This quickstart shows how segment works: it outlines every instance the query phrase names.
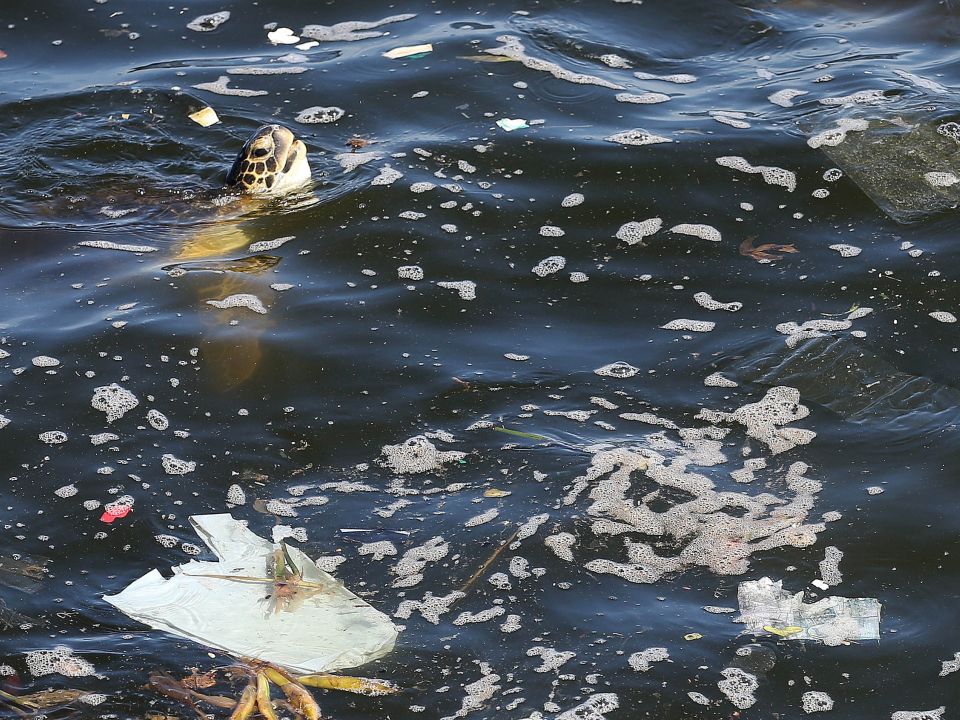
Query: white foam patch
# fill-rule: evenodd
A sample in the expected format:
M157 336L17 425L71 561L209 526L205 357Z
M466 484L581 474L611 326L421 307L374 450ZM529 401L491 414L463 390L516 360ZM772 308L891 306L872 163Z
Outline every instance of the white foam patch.
M171 454L164 454L161 458L161 463L164 470L167 474L174 475L183 475L192 472L196 469L196 462L183 460L177 458Z
M605 141L616 143L629 146L641 146L674 142L669 138L651 133L641 128L636 128L605 137Z
M406 600L402 601L393 616L403 619L409 619L414 611L419 612L425 621L435 625L439 624L440 616L450 611L450 606L461 598L465 597L465 593L458 591L454 591L444 596L437 597L428 591L421 600Z
M390 540L382 540L369 543L362 543L358 550L358 554L362 556L367 555L371 555L373 560L380 561L389 556L396 556L398 552L396 547Z
M625 379L633 377L639 373L640 369L623 361L617 361L601 367L594 370L594 373L599 376Z
M618 102L634 104L656 104L666 102L670 100L670 96L662 93L650 92L640 94L626 93L618 93L615 97Z
M527 656L540 658L541 664L533 670L539 673L554 672L556 671L574 657L577 653L570 651L559 651L554 648L539 646L530 647L526 652Z
M246 504L246 493L240 485L236 484L232 484L228 489L226 495L226 502L232 505L242 505Z
M896 711L891 716L891 720L941 720L946 710L945 706L940 707L932 710L918 711Z
M456 290L462 300L476 300L476 283L473 281L465 280L463 281L441 281L437 282L437 286L443 288Z
M379 37L388 34L375 29L385 25L405 21L414 18L416 14L397 14L374 21L347 21L328 26L315 24L305 26L300 34L305 37L321 42L355 41Z
M715 327L716 323L709 321L701 321L681 318L672 320L661 326L662 329L678 331L688 331L704 333L712 331Z
M301 74L308 71L308 67L290 65L284 66L252 66L232 67L227 70L228 75L242 75L261 76L284 75L294 75Z
M108 442L114 441L119 439L119 436L113 433L100 433L89 436L91 444L96 446L104 444Z
M809 409L800 403L800 394L797 389L785 386L775 386L767 391L763 399L755 403L749 403L730 413L703 409L695 417L713 423L738 423L745 426L747 435L754 438L767 445L773 454L784 452L802 444L808 444L817 434L811 431L782 427L809 416Z
M355 152L335 154L334 158L341 166L344 172L350 172L367 163L381 159L381 154L374 152L365 152L363 153Z
M125 244L116 243L111 241L97 240L85 240L78 243L80 246L137 253L148 253L157 251L157 247L143 245Z
M628 69L632 67L631 62L619 55L610 53L599 56L599 60L609 67L620 69Z
M839 569L839 564L844 554L836 546L829 546L825 548L825 559L819 563L819 568L822 580L829 586L834 586L839 585L842 581L842 574Z
M2 429L9 425L11 420L4 415L0 414L0 429Z
M800 325L792 321L778 324L774 327L779 333L787 335L786 342L788 347L793 348L806 339L821 337L830 332L848 330L852 325L850 320L815 319L807 321Z
M467 454L459 451L441 451L426 437L421 434L410 438L398 445L386 445L381 448L382 464L399 474L413 474L425 472L433 472L441 470L444 464L461 461Z
M302 124L328 124L336 122L342 118L345 114L344 109L336 106L313 106L302 110L294 117L295 121Z
M248 247L248 251L254 253L260 253L274 250L282 246L288 242L295 239L295 236L285 236L271 240L254 242Z
M662 219L658 217L654 217L641 221L633 221L623 224L618 230L616 234L616 238L630 245L641 243L643 239L652 235L659 231L663 225Z
M738 387L739 384L735 381L727 378L720 373L713 373L704 379L704 385L708 387L716 387L729 388Z
M78 493L77 487L73 484L68 484L70 485L63 486L54 491L55 495L62 498L66 498L74 496Z
M696 82L697 77L691 74L681 73L677 74L657 75L639 71L634 73L635 77L642 80L653 80L667 82L677 84L687 84Z
M540 228L539 235L546 237L561 237L565 235L563 229L557 226L545 225Z
M556 273L563 269L566 265L566 258L562 256L550 256L540 261L537 265L532 268L532 272L540 277L544 277L548 275Z
M39 439L43 442L51 445L62 444L68 441L66 433L59 431L47 431L39 434Z
M704 224L696 224L683 223L674 226L670 228L670 232L681 234L688 235L715 242L719 242L722 239L720 231L712 226Z
M108 386L96 387L90 403L94 409L104 412L109 423L121 418L125 413L139 405L139 400L129 391L118 384L114 383Z
M245 293L240 293L227 296L221 300L207 300L206 303L219 309L244 308L259 314L266 314L267 310L262 301L256 295Z
M820 712L824 712L832 710L834 706L834 701L827 693L818 691L810 691L802 693L802 709L807 713Z
M942 667L939 676L942 677L960 671L960 652L956 652L952 660L944 661L942 663Z
M957 317L952 313L945 311L938 311L929 312L929 316L939 322L946 323L957 323Z
M209 14L201 15L191 21L187 24L187 28L197 32L209 32L215 30L230 19L231 15L230 11L221 11Z
M846 96L830 97L820 99L819 102L824 105L831 106L872 105L876 105L889 100L881 89L870 89L856 92Z
M247 97L253 97L267 95L269 91L261 90L253 90L229 87L230 77L227 75L221 75L216 81L192 85L196 89L207 91L217 94L226 96Z
M29 673L36 677L52 674L58 674L68 677L81 677L94 675L96 671L93 665L84 659L76 656L70 648L63 646L58 646L51 650L37 650L26 653L25 660Z
M848 132L861 132L869 129L869 122L865 120L841 118L837 120L837 127L833 128L829 128L812 136L807 140L807 144L812 148L819 148L823 146L833 147L838 145L845 140Z
M711 295L705 292L699 292L694 295L694 300L702 307L708 310L725 310L731 312L736 312L743 308L743 303L736 301L725 303L714 300Z
M519 37L512 35L499 35L496 39L502 46L483 50L484 53L500 57L505 57L520 63L529 69L548 73L558 79L576 84L590 84L617 90L624 90L623 86L592 75L572 72L555 63L539 58L528 56Z
M564 532L548 536L544 540L545 544L561 559L572 562L574 558L572 548L576 542L576 537L569 533Z
M423 580L423 571L429 562L437 562L447 556L449 552L449 545L441 535L430 539L421 545L408 549L391 570L398 577L393 583L393 587L411 587Z
M605 715L618 709L620 705L618 697L615 693L597 693L592 695L584 702L572 708L557 715L555 720L606 720Z
M391 185L395 182L403 177L403 173L400 172L389 166L381 168L378 175L371 180L370 184L376 186Z
M764 181L768 184L783 187L792 193L796 188L796 173L776 166L753 165L741 156L723 156L716 159L718 165L749 174L760 174Z
M410 265L406 266L401 266L397 268L398 278L413 281L419 281L424 279L424 272L421 266L414 265Z
M757 677L734 666L721 671L724 679L718 682L718 687L732 704L739 709L745 709L750 707L757 701L753 693L758 687Z
M667 648L659 647L653 647L634 653L628 657L628 662L630 667L637 671L647 672L651 669L652 663L665 661L670 657Z
M147 421L154 429L162 431L167 429L169 426L169 421L165 415L156 409L150 409L147 414Z
M464 522L464 527L474 527L494 520L499 514L499 510L495 508L491 508L486 511L470 518Z
M585 198L583 194L579 193L571 193L563 198L561 202L562 207L566 208L578 206L584 202Z
M776 105L783 107L792 107L796 98L807 94L809 92L788 88L775 92L767 97L768 101Z
M58 359L50 356L40 355L32 358L31 363L36 367L46 368L59 366L60 362Z
M487 622L505 614L506 610L501 606L494 606L492 607L475 613L467 611L463 612L453 621L453 625L458 626Z
M751 128L751 124L744 119L748 116L743 112L724 111L710 111L709 114L717 122L739 129L746 129Z

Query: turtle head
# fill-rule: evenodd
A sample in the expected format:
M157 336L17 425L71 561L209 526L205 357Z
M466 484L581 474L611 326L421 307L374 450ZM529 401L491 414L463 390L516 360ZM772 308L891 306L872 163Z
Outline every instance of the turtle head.
M279 195L301 187L311 179L311 172L308 163L305 144L288 129L280 125L272 124L261 127L247 140L226 177L226 185L247 194L266 195Z

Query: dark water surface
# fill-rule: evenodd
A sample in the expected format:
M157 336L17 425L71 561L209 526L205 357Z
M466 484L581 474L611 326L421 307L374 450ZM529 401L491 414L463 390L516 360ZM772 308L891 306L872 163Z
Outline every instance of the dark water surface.
M942 663L959 651L960 550L957 325L929 316L936 311L960 314L958 219L950 210L898 225L849 176L823 180L834 161L807 144L807 134L852 117L929 118L935 125L960 116L960 8L946 2L659 2L195 2L188 7L150 0L4 0L0 13L0 348L0 384L3 557L49 557L48 574L31 585L16 573L1 576L0 598L15 616L0 633L2 659L28 688L78 687L108 698L83 714L125 717L188 711L143 689L148 670L215 667L205 648L143 627L101 600L150 570L189 561L190 515L230 511L264 537L276 523L305 529L310 556L344 556L336 577L391 617L403 601L459 590L523 521L549 513L537 532L501 554L435 626L413 612L392 653L356 672L395 680L405 690L386 699L324 693L320 703L331 718L548 718L573 709L598 692L617 695L607 718L800 718L805 691L828 692L837 718L885 718L900 710L960 709L959 675L938 676ZM707 532L709 563L693 561L648 584L583 567L592 560L628 563L628 543L649 542L660 557L677 556L693 536L646 533L597 505L605 475L571 494L598 451L629 449L672 467L681 479L671 485L634 471L623 495L659 514L688 501L694 472L723 492L794 498L783 477L796 461L823 487L783 527L826 522L812 544L784 542L750 553L746 573L722 575L724 548ZM792 591L876 598L883 604L880 640L836 646L760 637L776 664L757 673L756 705L737 711L716 686L753 636L704 606L737 607L737 583L767 575ZM310 194L264 203L220 203L223 175L248 134L269 121L290 126L307 144L316 182ZM717 444L676 428L708 428L699 410L735 411L779 384L796 388L810 415L788 425L817 433L809 443L776 454L734 422ZM382 36L299 49L268 43L265 27L371 21L403 13L416 17L376 28ZM382 447L440 430L429 442L467 455L438 472L404 473L383 463ZM96 677L30 676L25 654L63 644L94 665ZM392 570L405 552L439 535L450 547L414 587L395 587ZM873 308L824 340L790 349L777 324L842 319L854 308ZM139 406L111 425L90 403L95 388L117 382L138 396ZM382 561L343 537L340 527L410 531ZM216 272L210 262L247 257L250 243L295 235L252 272ZM260 504L306 484L329 502L275 518ZM795 191L715 162L726 155L796 173ZM843 582L826 593L811 586L828 545L841 549ZM739 249L752 236L796 249L764 264ZM256 294L269 311L217 310L205 302L238 293ZM621 225L661 217L662 229L635 245L616 238ZM512 36L537 63L480 61ZM333 124L298 124L296 114L312 106L340 106L346 114ZM604 139L637 127L673 142L631 147ZM650 647L667 648L670 660L636 672L627 658ZM197 15L227 9L233 15L213 33L185 28ZM134 512L111 524L101 522L102 504L132 496ZM267 94L229 97L193 87L228 75L228 86ZM700 531L746 511L725 495ZM730 478L747 457L767 460L751 484ZM818 102L866 90L884 91L871 105ZM558 669L542 668L537 648L576 653ZM681 223L710 225L719 242L668 231ZM369 161L345 171L352 137L365 140ZM430 54L390 61L384 51L432 42ZM710 332L662 329L675 318L715 322ZM204 129L186 116L209 103L222 122ZM84 246L85 240L153 246L140 254ZM164 473L165 453L197 463L185 476ZM473 708L463 687L482 680L494 692ZM565 258L564 269L541 277L530 269L551 255ZM693 297L702 291L742 309L706 310ZM621 379L593 372L618 360L639 370ZM228 509L226 491L234 483L246 490L247 504ZM504 610L487 622L453 625L459 615ZM637 78L634 73L696 76L687 84ZM298 74L229 74L249 68L305 68ZM619 102L617 94L670 96L653 104ZM731 389L703 385L715 371L740 383ZM784 107L767 99L785 88L804 91ZM370 184L386 165L403 174L392 184ZM594 77L594 85L552 76L550 68ZM439 282L475 282L475 300ZM507 133L495 121L524 118L530 126ZM165 431L147 424L150 408L170 419ZM399 278L399 266L422 267L422 280ZM487 580L514 567L509 589ZM495 507L499 515L477 526L465 522ZM550 548L572 537L571 561ZM597 519L621 521L620 533L604 533ZM651 412L662 426L619 416ZM65 432L66 443L46 444L40 434ZM119 438L96 446L88 437L105 431ZM502 632L507 615L519 615L519 630ZM56 367L35 366L39 355L58 359ZM768 509L756 523L784 522ZM862 249L844 258L835 243Z

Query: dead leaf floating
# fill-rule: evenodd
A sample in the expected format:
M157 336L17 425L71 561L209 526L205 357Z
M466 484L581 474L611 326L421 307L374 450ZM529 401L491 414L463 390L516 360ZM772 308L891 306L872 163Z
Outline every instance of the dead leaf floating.
M759 262L765 261L770 262L775 261L782 258L782 254L787 253L796 253L798 252L793 244L789 244L783 245L779 244L767 243L754 246L756 236L748 236L741 244L739 248L739 254L750 257Z

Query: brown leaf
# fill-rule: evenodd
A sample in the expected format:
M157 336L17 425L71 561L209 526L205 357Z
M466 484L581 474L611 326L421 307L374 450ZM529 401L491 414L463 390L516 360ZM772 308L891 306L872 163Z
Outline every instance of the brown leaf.
M199 690L209 688L216 685L216 671L212 671L205 673L199 675L194 669L192 674L186 677L181 681L184 686L193 690Z
M757 236L748 236L741 244L739 248L739 254L750 257L759 262L763 260L770 261L774 261L779 259L783 256L774 253L797 253L795 246L791 244L784 245L767 243L756 246L753 244Z

